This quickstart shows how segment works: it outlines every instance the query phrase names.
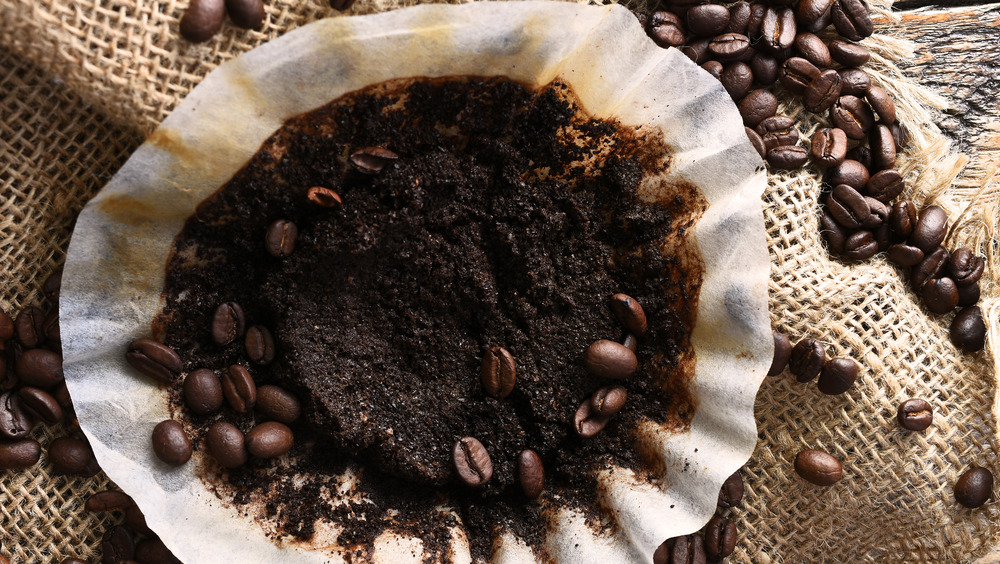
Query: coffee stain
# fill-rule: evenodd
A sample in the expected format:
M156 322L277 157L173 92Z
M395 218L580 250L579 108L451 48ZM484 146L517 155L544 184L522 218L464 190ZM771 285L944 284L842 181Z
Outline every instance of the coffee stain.
M155 130L146 141L147 144L157 147L170 154L175 156L179 160L183 162L193 162L197 160L198 154L196 148L189 145L182 140L178 131L169 127L165 127L161 126Z
M97 209L108 216L112 217L119 223L135 227L140 226L155 219L159 211L150 201L129 195L120 195L114 194L99 200L96 205Z

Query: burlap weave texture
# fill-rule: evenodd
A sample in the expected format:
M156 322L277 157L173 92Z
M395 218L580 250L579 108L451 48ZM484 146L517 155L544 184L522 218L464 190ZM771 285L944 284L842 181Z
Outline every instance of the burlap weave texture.
M771 312L774 325L796 340L807 336L825 342L828 354L852 356L865 366L858 384L844 396L824 397L813 384L798 384L787 374L766 380L758 397L759 446L744 472L748 496L736 514L741 538L733 561L747 562L963 562L985 554L1000 538L1000 508L994 503L975 511L960 508L953 501L952 484L970 463L989 466L997 474L994 354L961 354L949 343L947 327L951 316L928 315L910 289L905 273L880 258L853 265L829 257L819 232L820 179L810 171L772 174L764 204L772 257ZM6 274L0 305L9 312L39 301L38 285L62 260L75 214L179 100L218 64L289 30L319 18L339 15L320 0L267 2L268 17L262 31L241 31L227 23L217 37L202 46L183 42L176 30L187 1L115 0L0 0L0 161L0 264ZM891 39L894 23L882 5L881 36L865 41L877 53L870 71L897 98L902 122L912 131L913 143L900 167L907 175L908 193L918 204L941 203L961 222L945 244L952 249L965 243L990 260L981 304L993 328L997 327L996 213L970 205L982 190L1000 191L994 180L951 182L964 161L949 154L941 136L930 123L934 107L943 103L894 70L891 61L907 55L907 46ZM99 537L112 520L83 513L81 497L108 485L105 477L92 480L54 478L44 456L39 465L23 473L4 472L0 492L0 552L16 562L51 562L74 554L97 561ZM824 448L845 462L845 480L825 490L804 483L792 471L793 456L803 448ZM900 432L893 419L898 402L909 397L926 397L935 407L935 425L925 433ZM785 99L782 112L796 116L804 138L823 121ZM412 2L359 0L352 13L382 11ZM66 430L36 430L44 443Z

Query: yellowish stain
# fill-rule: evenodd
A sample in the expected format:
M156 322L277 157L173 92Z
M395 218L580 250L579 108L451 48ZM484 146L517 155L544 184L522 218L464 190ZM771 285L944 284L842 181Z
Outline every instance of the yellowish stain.
M168 127L158 127L145 142L157 147L168 153L175 155L179 161L187 163L196 161L198 157L197 151L192 147L184 143L177 131Z
M151 218L158 212L150 203L128 195L112 195L100 200L97 205L97 209L119 222L132 226L139 226L149 222Z

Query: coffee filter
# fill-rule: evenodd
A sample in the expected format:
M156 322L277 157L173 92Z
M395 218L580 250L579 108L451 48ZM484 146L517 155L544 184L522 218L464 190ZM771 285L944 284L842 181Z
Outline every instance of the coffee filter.
M638 445L659 460L662 474L655 484L624 469L607 469L598 478L603 527L559 504L557 492L542 508L547 524L542 548L556 563L651 562L653 550L666 538L695 532L713 515L721 482L749 459L757 439L753 400L773 355L767 307L768 255L760 200L766 181L762 162L745 137L741 117L721 85L676 49L661 50L647 38L633 15L621 7L528 2L421 6L377 15L324 20L305 26L220 66L190 93L79 216L66 260L60 304L65 374L80 422L104 471L144 510L148 524L183 562L341 562L358 559L336 543L337 523L321 523L308 544L276 535L273 525L220 500L204 480L203 450L182 468L172 468L155 459L149 439L155 424L170 417L167 390L135 372L123 360L127 343L151 333L151 322L160 309L165 267L173 240L198 203L230 179L288 118L322 106L346 93L394 78L468 75L503 76L539 87L557 78L569 85L587 113L660 134L675 153L662 178L646 179L639 192L647 201L667 196L663 188L680 179L699 188L708 204L694 235L705 269L692 341L697 361L692 386L698 405L689 431L677 432L649 422L636 431ZM438 560L471 561L466 532L455 530L446 553L434 553L418 539L387 532L363 558L377 562ZM500 531L492 541L494 562L534 562L540 557L512 533ZM348 471L329 487L333 501L358 495L355 476Z

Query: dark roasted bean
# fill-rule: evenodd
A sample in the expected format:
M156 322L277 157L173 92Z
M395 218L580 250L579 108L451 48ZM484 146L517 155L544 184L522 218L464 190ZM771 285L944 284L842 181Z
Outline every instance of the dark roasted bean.
M685 40L684 24L678 16L671 12L665 11L658 11L653 13L648 22L647 27L647 32L654 42L661 47L678 47L684 44Z
M55 387L51 393L56 400L63 409L66 410L72 409L72 401L67 387L64 381Z
M740 0L729 7L729 21L725 32L730 33L736 33L746 35L748 29L751 13L750 4L744 0Z
M214 341L220 345L227 345L237 338L243 336L245 329L245 317L242 307L238 304L234 302L226 302L219 305L215 310L211 324L211 334Z
M796 19L809 31L814 31L810 26L821 20L824 14L829 14L834 0L800 0L797 7Z
M59 319L58 309L55 309L46 315L43 321L42 328L43 335L45 340L54 350L61 351L61 331Z
M85 504L85 510L89 512L95 513L117 511L122 511L134 504L133 500L123 492L115 490L104 490L90 495Z
M784 371L788 364L790 357L792 348L788 337L774 329L772 332L774 343L774 353L771 365L767 374L769 376L774 376L779 374Z
M36 418L50 425L58 423L63 419L63 410L55 398L43 389L27 386L22 388L17 392L23 406Z
M133 504L126 509L124 521L126 527L138 534L150 537L156 536L147 524L144 515L137 505Z
M818 389L823 393L829 395L838 395L843 393L851 388L859 375L861 366L854 359L843 357L837 357L828 360L823 367L818 382Z
M131 534L124 526L116 525L106 531L103 536L101 544L103 564L118 564L124 562L131 561L134 555L134 542Z
M265 385L257 388L256 410L266 418L287 424L294 423L301 416L301 403L297 396L283 388L271 385Z
M947 265L950 259L950 255L946 249L942 247L938 247L930 253L925 253L924 259L915 267L911 273L911 282L915 290L922 290L925 285L931 280L938 278L946 272Z
M766 160L773 168L793 170L802 167L808 160L809 153L805 148L797 146L779 146L767 152Z
M946 212L938 206L929 206L920 212L917 222L909 238L909 242L926 253L938 247L943 241L946 235L948 218Z
M527 449L519 453L518 462L518 472L519 480L522 490L527 497L534 500L540 496L544 488L544 468L541 459L535 451Z
M968 352L974 352L982 350L985 345L986 325L979 307L971 306L963 309L957 314L951 324L950 331L951 341L961 350Z
M836 166L828 169L827 181L832 185L845 184L853 188L859 192L863 190L870 178L868 170L860 162L850 159L846 159Z
M762 159L766 156L766 147L764 144L763 140L760 136L754 129L745 126L745 131L749 140Z
M330 6L334 9L340 11L346 11L350 9L354 4L356 0L330 0Z
M595 342L589 346L584 355L584 366L593 375L604 378L621 379L631 375L638 369L638 362L634 353L622 345L616 342L602 339Z
M830 108L830 116L836 126L844 130L849 138L859 140L864 139L868 132L874 124L874 115L872 110L864 100L855 96L844 95Z
M231 19L236 26L246 29L259 29L263 22L265 15L265 10L262 0L225 0L226 9Z
M821 232L825 239L831 252L837 255L842 255L844 251L847 237L849 233L835 221L828 211L824 211L820 221L821 227Z
M69 437L59 437L50 443L48 449L48 459L52 464L56 474L92 476L99 472L100 468L89 445L81 440Z
M933 412L932 407L926 400L915 398L906 400L900 404L897 410L897 420L902 428L912 431L922 431L928 428L932 424L933 418Z
M644 311L640 304L633 298L625 294L618 293L611 296L609 301L612 312L618 321L624 326L626 330L638 337L642 337L647 332L647 319Z
M751 51L751 45L749 39L744 35L733 33L726 33L715 37L709 42L708 49L710 54L723 61L730 61L740 59Z
M744 495L744 483L740 471L737 470L725 480L721 488L717 504L719 507L724 509L736 507L740 504Z
M140 564L182 564L167 548L159 538L146 538L136 543L134 554L134 560Z
M940 314L947 313L954 309L957 305L959 300L958 295L957 286L951 278L945 277L929 280L924 286L922 290L922 296L925 304L931 313Z
M591 397L591 402L593 411L597 416L604 417L608 417L612 416L622 409L627 399L627 392L625 388L620 386L609 386L598 389Z
M842 478L843 473L841 464L835 457L824 451L816 449L806 449L797 454L794 464L795 470L802 478L811 483L820 486L829 486L834 484Z
M844 256L849 259L859 261L867 260L879 252L879 244L874 235L871 231L861 230L850 234L845 241Z
M16 371L22 384L42 388L47 390L53 388L64 380L62 357L57 353L44 349L31 349L21 354L16 361Z
M259 325L254 325L247 330L244 342L247 355L250 360L255 363L265 365L273 361L276 351L274 341L270 330L263 326Z
M964 246L955 250L951 255L948 267L948 272L955 281L957 285L962 286L977 283L981 278L983 274L985 266L985 261L983 257L973 255L972 251Z
M801 32L797 36L794 42L794 46L803 57L811 62L818 67L825 68L833 66L833 62L830 51L826 44L816 34L805 32Z
M860 67L866 64L870 59L870 52L864 47L855 43L850 42L839 39L833 39L829 45L830 54L835 61L846 67Z
M181 424L174 420L165 420L157 424L152 431L151 440L153 450L158 459L171 466L181 466L189 460L192 454L192 445Z
M781 67L779 73L778 78L781 83L786 89L795 94L803 94L808 85L822 72L813 64L804 58L798 57L791 57L784 62Z
M898 121L889 125L891 131L896 145L897 151L901 151L908 145L909 137L904 127L903 127Z
M699 535L695 534L693 535L684 536L674 538L671 546L670 555L670 564L708 564L703 538Z
M981 290L978 282L967 285L958 285L959 301L958 305L962 307L974 306L979 300L981 294Z
M737 541L737 536L736 523L720 516L715 516L707 523L705 531L704 542L706 555L716 559L725 558L734 552Z
M13 319L4 311L0 308L0 345L2 345L14 337L15 333L15 324Z
M342 200L339 194L333 190L328 188L317 186L313 186L307 192L307 200L320 207L334 209L339 209L342 205ZM352 159L355 157L352 154Z
M701 65L703 69L704 69L716 79L721 81L722 73L724 68L721 62L713 60L710 60Z
M478 440L472 437L465 437L455 442L452 452L454 466L460 480L468 486L476 487L484 485L491 479L493 472L493 465L485 446Z
M807 382L817 377L820 373L826 361L826 355L822 344L816 340L810 339L803 339L794 346L791 352L789 363L789 369L799 382Z
M357 171L367 174L375 174L382 171L385 167L394 163L399 157L397 154L390 150L380 147L364 147L353 152L350 156L350 161Z
M41 446L36 440L26 438L24 439L9 441L6 440L0 441L0 470L20 470L33 466L38 462L41 452Z
M14 320L15 334L18 340L25 348L30 349L40 346L44 340L44 329L43 325L45 316L44 312L37 307L33 306L28 306L21 311Z
M700 37L708 37L717 35L723 33L728 27L730 16L729 10L724 6L716 4L700 4L689 9L686 14L687 26L689 31L694 35Z
M838 71L842 78L841 91L841 95L849 95L857 97L864 97L871 86L870 76L863 70L856 68L845 68Z
M847 152L846 158L850 160L854 160L860 163L870 172L872 167L871 149L865 144L859 144Z
M592 399L588 398L582 402L574 416L574 429L578 435L584 438L589 438L594 436L602 430L610 420L610 416L603 416L595 412Z
M294 443L293 433L287 425L276 421L270 421L257 425L247 433L245 443L247 452L253 456L264 459L270 459L282 456L291 450Z
M896 151L895 144L890 129L881 123L874 126L869 135L869 144L872 156L872 165L874 170L881 170L884 172L894 167L896 162ZM902 187L902 178L900 177L899 183ZM872 176L878 176L878 173Z
M874 29L867 3L863 0L835 0L831 11L832 21L838 33L851 41L858 41L871 35Z
M201 368L191 372L185 377L182 389L186 406L193 412L200 415L206 415L218 411L222 406L224 400L222 390L221 382L212 370Z
M905 240L909 237L915 227L917 215L915 206L912 201L906 200L901 200L894 204L890 213L890 226L895 236Z
M871 86L866 94L866 98L874 111L879 117L882 123L887 124L893 124L896 120L896 111L894 103L885 90L880 87Z
M994 479L992 472L985 468L971 465L969 469L959 478L954 487L955 501L968 508L977 508L985 504L991 498Z
M885 204L871 197L866 197L865 199L868 205L870 213L868 218L864 221L862 227L874 232L887 223L888 221L890 210Z
M816 131L811 140L811 148L810 152L814 162L819 166L823 168L835 167L844 161L847 149L847 138L843 131L838 128L823 128Z
M223 372L221 380L223 395L231 408L238 413L244 414L250 413L256 402L256 385L248 370L240 365L232 365Z
M481 364L481 384L484 391L492 397L502 399L506 397L512 392L516 382L516 367L514 357L505 349L501 347L492 347L484 354Z
M766 86L773 84L778 80L780 66L775 58L769 55L758 52L755 52L749 62L754 78L758 84Z
M708 46L711 40L707 38L702 38L691 42L679 48L692 60L692 61L700 65L709 61L709 53Z
M183 364L180 358L173 349L150 339L139 339L130 343L126 355L126 359L129 364L144 374L164 383L172 383L183 370Z
M884 252L892 245L893 241L890 229L887 222L878 226L873 233L878 246L878 252Z
M751 89L753 82L753 76L751 68L745 63L740 61L736 61L725 66L719 77L720 82L721 82L734 101L738 101L744 97Z
M276 258L285 258L289 256L293 253L298 233L297 227L293 222L282 219L278 219L271 223L267 230L265 237L265 250L272 256Z
M794 11L789 8L780 8L771 6L766 10L761 25L761 40L757 47L771 53L777 53L789 48L793 45L797 31Z
M225 5L224 0L192 0L187 10L180 21L180 33L184 39L193 42L203 42L208 40L220 30L225 16Z
M911 267L921 263L925 259L925 254L918 248L901 243L892 245L887 250L887 257L891 262L900 266Z
M838 184L831 191L826 201L827 212L842 226L847 229L859 229L869 217L870 211L869 205L865 197L852 187L845 184Z
M638 345L638 341L636 337L631 334L626 334L621 344L634 353L637 352Z
M47 300L53 305L57 305L61 289L63 271L61 267L47 277L42 286L42 291ZM1 336L0 340L3 340Z
M223 467L231 469L238 468L247 462L248 454L245 445L245 439L243 433L235 426L227 422L220 421L212 425L206 434L205 443L209 452Z
M777 115L766 118L757 126L756 130L761 136L768 151L779 146L790 145L794 145L798 142L799 134L795 126L795 122L790 117Z
M760 40L761 34L761 29L764 17L767 10L767 4L756 2L750 3L750 16L747 25L747 31L745 35L749 38L751 42L756 43Z

